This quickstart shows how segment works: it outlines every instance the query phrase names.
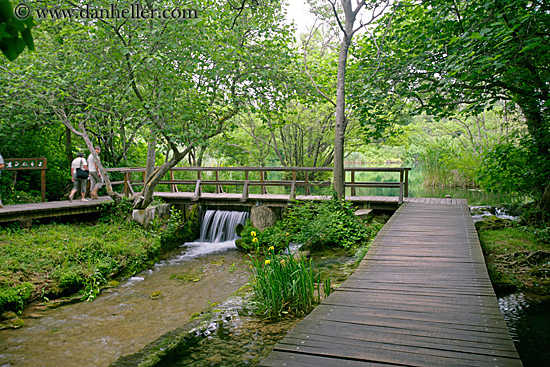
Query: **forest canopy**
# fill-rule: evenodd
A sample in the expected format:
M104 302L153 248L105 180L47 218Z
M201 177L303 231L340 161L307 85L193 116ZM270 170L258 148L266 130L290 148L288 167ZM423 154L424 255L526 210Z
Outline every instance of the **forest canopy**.
M4 34L23 39L30 50L18 47L18 56L0 57L0 130L1 152L4 157L48 157L48 200L60 199L68 189L67 168L76 151L88 152L95 145L102 146L101 160L106 167L147 166L146 185L134 204L136 208L149 206L156 186L172 167L183 165L332 166L353 158L368 166L390 162L421 165L426 172L435 166L441 177L424 181L436 185L464 185L526 193L546 209L550 209L550 145L549 110L550 10L546 2L513 0L433 1L365 1L353 16L345 9L352 1L309 1L315 21L305 34L295 36L295 28L286 21L286 6L283 0L226 1L222 0L180 1L143 1L143 9L194 9L197 18L177 19L149 18L70 19L30 18L20 28L4 15L0 20ZM2 176L1 197L15 200L17 192L33 193L37 180L29 174L13 182L6 175ZM349 41L344 84L337 85L346 18L358 30ZM83 7L85 2L40 1L36 7ZM344 88L343 123L337 128L338 88ZM86 6L106 9L113 1L91 1ZM345 154L335 154L335 138L341 135ZM115 3L122 10L136 1L122 0ZM11 32L6 24L14 24L19 33Z

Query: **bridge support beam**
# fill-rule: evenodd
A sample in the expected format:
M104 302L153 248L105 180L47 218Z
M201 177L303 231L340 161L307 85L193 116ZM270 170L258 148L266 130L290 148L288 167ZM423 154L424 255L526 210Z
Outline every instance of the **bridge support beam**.
M132 219L138 223L145 228L148 228L152 221L155 217L159 217L164 218L169 216L170 212L171 204L164 204L157 206L151 206L145 209L134 209L132 212Z

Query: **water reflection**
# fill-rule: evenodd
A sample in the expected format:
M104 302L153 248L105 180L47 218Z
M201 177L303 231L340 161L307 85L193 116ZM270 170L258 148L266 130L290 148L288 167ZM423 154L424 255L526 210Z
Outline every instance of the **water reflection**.
M504 296L498 298L500 308L507 323L510 333L525 367L550 366L550 355L548 352L550 349L550 296L543 297L519 292Z

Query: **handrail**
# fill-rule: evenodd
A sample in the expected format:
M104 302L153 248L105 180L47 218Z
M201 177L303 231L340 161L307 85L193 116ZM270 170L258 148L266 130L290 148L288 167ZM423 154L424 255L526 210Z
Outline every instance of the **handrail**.
M317 187L330 186L331 181L310 181L310 173L333 172L333 167L173 167L169 172L170 180L161 180L159 184L171 184L171 192L178 192L178 185L195 185L193 200L197 202L201 197L201 187L211 185L216 186L216 193L223 193L223 185L243 185L241 201L245 202L248 198L250 186L261 186L261 194L267 194L267 186L290 186L290 199L295 199L297 186L305 187L305 195L311 195L310 187ZM407 167L345 167L344 172L350 172L351 181L345 181L345 187L350 187L352 196L356 196L356 187L372 187L399 188L399 203L403 203L403 198L408 196L408 189L409 183L408 174L411 168ZM146 169L142 167L122 167L120 168L108 168L107 172L121 172L124 176L123 181L113 181L112 185L123 184L123 194L129 196L134 194L133 186L142 186ZM355 176L356 172L388 172L399 173L399 181L374 182L356 181ZM267 172L292 172L292 180L267 180ZM220 180L219 172L244 172L244 180L231 179L227 180ZM197 172L197 179L174 179L174 172ZM215 180L209 180L202 177L202 172L215 172ZM250 179L250 172L260 172L260 180ZM132 174L141 173L141 180L132 180ZM304 180L297 180L297 172L304 172Z

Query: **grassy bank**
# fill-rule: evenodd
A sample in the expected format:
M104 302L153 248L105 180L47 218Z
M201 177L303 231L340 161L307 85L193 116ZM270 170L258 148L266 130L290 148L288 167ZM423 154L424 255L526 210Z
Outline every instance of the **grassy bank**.
M71 295L73 299L91 300L96 297L102 288L115 284L117 280L130 276L152 265L159 258L160 254L185 240L185 236L191 234L189 230L178 225L180 215L175 215L165 223L158 223L147 231L128 219L128 206L123 206L109 213L97 223L81 223L36 225L29 229L21 229L17 227L0 227L0 313L7 311L20 312L26 304L38 300L47 301Z
M488 229L478 226L478 232L490 277L496 292L508 292L518 290L525 290L539 294L550 294L550 246L546 235L547 229L543 229L524 226L516 226L493 229Z

